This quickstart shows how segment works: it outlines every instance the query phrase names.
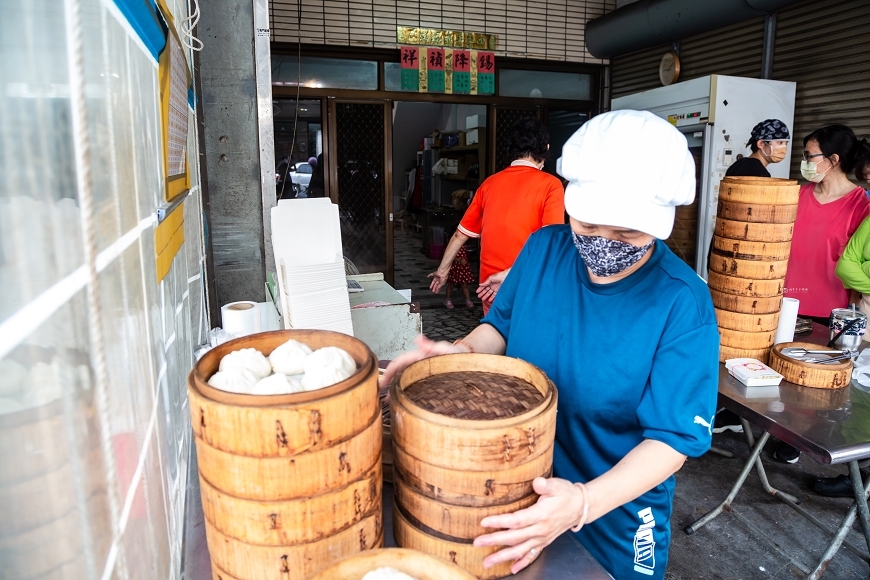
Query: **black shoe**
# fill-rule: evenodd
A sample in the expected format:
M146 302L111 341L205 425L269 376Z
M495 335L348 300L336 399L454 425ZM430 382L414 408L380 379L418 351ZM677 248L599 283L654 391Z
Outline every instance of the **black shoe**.
M854 499L854 494L853 485L850 477L841 474L836 477L830 478L818 478L814 483L813 488L818 494L826 497L841 498L850 498Z
M791 464L797 463L800 456L800 451L785 443L781 443L778 449L773 454L774 459L780 462Z
M722 433L729 430L738 433L743 433L743 428L739 416L732 412L726 409L724 409L716 414L714 424L713 433Z

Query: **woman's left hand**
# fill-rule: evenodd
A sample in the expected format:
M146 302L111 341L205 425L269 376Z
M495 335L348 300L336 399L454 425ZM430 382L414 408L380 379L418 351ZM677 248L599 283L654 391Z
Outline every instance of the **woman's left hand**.
M511 572L515 574L533 562L540 552L560 535L578 523L582 517L584 497L582 491L567 480L556 478L547 479L539 477L533 481L533 488L540 496L536 504L525 509L509 514L486 517L481 522L482 526L488 528L501 528L505 530L480 536L474 540L475 547L494 546L508 546L498 552L487 557L484 561L485 569L501 562L514 560Z

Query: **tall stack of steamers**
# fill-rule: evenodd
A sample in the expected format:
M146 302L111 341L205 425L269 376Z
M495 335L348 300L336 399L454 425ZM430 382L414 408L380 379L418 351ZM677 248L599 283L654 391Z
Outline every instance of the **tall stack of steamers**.
M799 193L797 180L750 177L727 177L720 183L718 208L709 267L708 284L715 308L720 332L720 361L742 357L758 359L766 363L778 324Z

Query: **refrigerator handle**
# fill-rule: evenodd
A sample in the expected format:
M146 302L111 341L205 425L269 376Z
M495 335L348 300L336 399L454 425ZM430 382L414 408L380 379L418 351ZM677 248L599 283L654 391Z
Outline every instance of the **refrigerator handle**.
M715 217L718 200L718 192L712 191L712 178L713 156L712 146L713 124L707 124L704 128L700 190L698 202L698 218L696 264L696 273L707 281L708 264L707 257L715 224Z

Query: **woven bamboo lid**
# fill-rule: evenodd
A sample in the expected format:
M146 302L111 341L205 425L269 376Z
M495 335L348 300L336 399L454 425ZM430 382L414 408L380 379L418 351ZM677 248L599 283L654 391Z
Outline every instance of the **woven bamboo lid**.
M728 176L721 181L719 189L719 198L723 200L744 203L753 203L758 202L767 204L786 205L798 204L799 192L798 182L794 180L775 178Z
M459 371L431 376L418 381L405 389L405 395L419 407L428 411L455 418L474 420L487 420L513 417L535 408L543 402L545 396L528 382L516 377L486 372Z

